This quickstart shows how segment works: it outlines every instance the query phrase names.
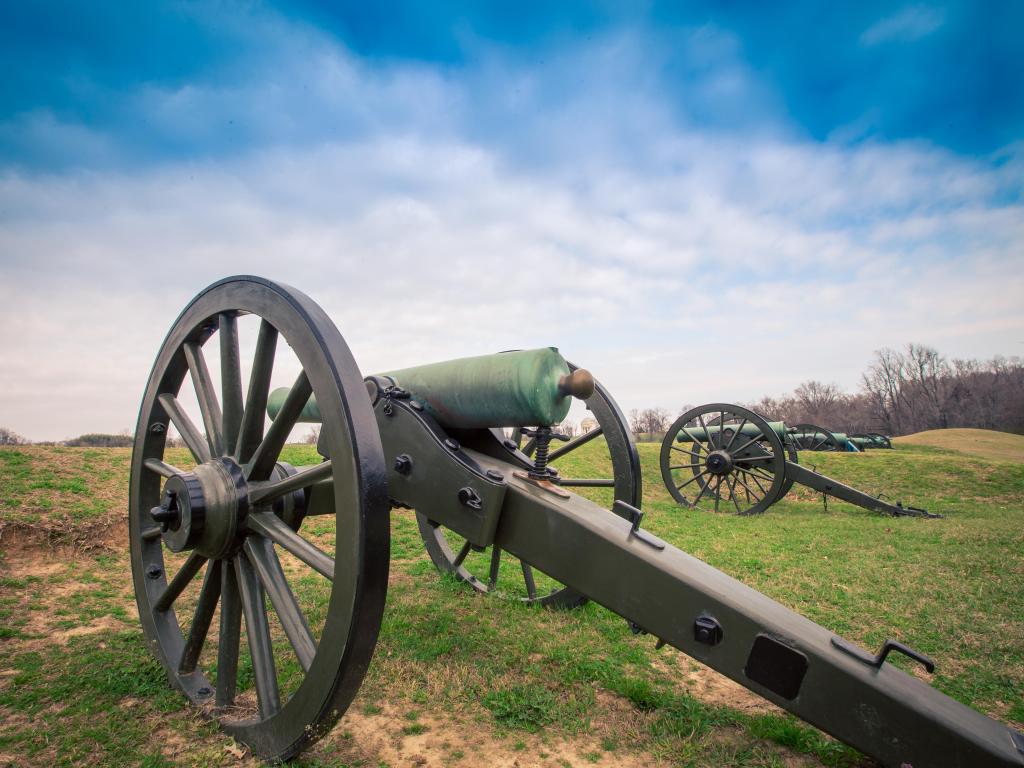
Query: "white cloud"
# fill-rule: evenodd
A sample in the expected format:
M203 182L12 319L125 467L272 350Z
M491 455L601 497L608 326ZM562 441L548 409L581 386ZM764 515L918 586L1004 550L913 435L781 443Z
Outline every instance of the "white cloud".
M887 42L912 42L931 34L940 28L946 19L944 9L918 4L903 8L898 12L879 20L863 32L860 39L862 44L869 46Z
M256 273L292 284L321 302L346 336L364 373L471 354L552 344L602 377L624 408L758 398L815 377L853 388L873 349L915 340L961 357L1020 353L1024 328L1018 297L1024 294L1019 146L994 163L969 160L921 143L839 145L788 138L784 127L729 135L670 117L654 81L635 89L635 73L615 78L619 66L641 69L634 42L602 42L596 70L584 50L558 64L563 79L590 73L591 79L553 106L539 71L505 78L520 91L492 96L514 104L505 114L531 147L550 136L545 162L526 162L516 142L489 142L471 126L477 92L464 83L413 67L373 72L317 36L302 32L280 44L289 57L276 77L137 94L144 119L200 134L211 129L203 114L240 118L250 135L289 134L290 142L218 154L216 159L149 165L120 171L0 176L0 424L39 440L130 427L155 352L180 308L202 287L228 274ZM726 41L704 30L701 55L716 66L735 53ZM309 142L293 140L303 121L340 126L334 137L311 129ZM737 64L728 90L752 90L750 74ZM83 140L98 153L109 146L82 128ZM697 84L698 97L721 90L722 81ZM503 82L500 61L492 61L489 82ZM320 94L308 104L295 95L303 87Z
M1021 206L987 201L985 192L999 185L983 167L919 146L842 150L813 144L739 143L697 136L680 163L687 171L655 178L618 169L594 178L590 169L570 180L514 170L482 147L401 139L257 154L234 162L105 175L5 177L0 185L0 208L8 212L0 237L4 313L0 325L0 423L37 438L58 438L89 430L114 430L130 425L153 356L173 317L198 289L229 273L259 273L303 288L326 307L349 341L364 372L514 347L554 344L604 377L625 407L748 398L787 389L812 376L852 386L873 349L917 339L958 355L1013 354L1024 337Z

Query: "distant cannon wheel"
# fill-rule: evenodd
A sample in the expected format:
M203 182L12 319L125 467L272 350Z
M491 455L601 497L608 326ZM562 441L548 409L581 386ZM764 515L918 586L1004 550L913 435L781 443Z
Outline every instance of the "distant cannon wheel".
M566 476L552 477L554 482L604 504L610 509L616 499L637 507L641 504L641 479L639 457L628 423L612 397L599 382L595 382L594 394L584 402L598 424L596 428L563 444L552 442L548 466L564 470ZM429 555L437 568L444 573L451 573L480 593L504 592L518 595L523 601L554 608L575 608L587 601L582 594L558 582L522 561L508 569L513 574L503 581L499 581L504 554L497 546L475 553L462 537L418 514L419 529ZM583 477L587 472L579 471L572 460L574 451L601 437L606 448L596 462L589 457L584 466L595 468L596 477ZM534 441L523 442L522 430L516 430L511 437L527 456L533 456ZM578 367L569 362L571 371Z
M861 449L872 449L881 448L882 446L874 435L867 433L855 433L849 435L850 440Z
M789 440L782 440L786 454L786 458L790 463L799 464L799 453L795 445ZM788 495L795 482L793 478L787 475L775 501L779 501Z
M892 449L893 447L890 437L880 433L866 433L876 444L879 448Z
M733 511L737 514L749 515L762 513L781 496L785 482L785 449L779 436L763 418L743 407L726 404L711 404L694 408L680 416L669 428L662 444L660 462L662 477L670 494L679 504L692 508L718 511Z
M217 282L198 295L179 316L160 349L143 398L131 464L129 533L133 580L140 617L148 645L165 669L169 680L228 733L267 761L288 760L326 733L346 709L360 686L375 647L385 602L389 563L390 528L385 466L377 427L360 373L339 331L315 303L299 291L258 278L238 277ZM298 470L279 460L283 448L310 393L314 393L324 417L320 442L329 459ZM276 360L293 354L301 369L278 418L265 430L266 403ZM319 545L303 530L307 500L318 498L316 523ZM166 455L168 431L173 425L191 454ZM243 392L242 350L254 349L246 396ZM253 329L249 345L239 343L239 324ZM206 358L217 358L213 378ZM247 643L241 646L243 619Z
M844 451L844 447L832 432L822 427L812 424L805 423L796 425L788 430L788 438L798 450L821 451Z

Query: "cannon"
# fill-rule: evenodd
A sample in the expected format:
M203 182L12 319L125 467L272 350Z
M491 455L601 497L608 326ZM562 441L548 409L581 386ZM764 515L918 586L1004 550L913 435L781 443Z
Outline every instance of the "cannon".
M639 457L631 430L617 403L599 381L594 380L592 389L580 398L597 423L596 427L572 439L551 430L548 440L534 427L514 426L508 436L503 428L491 427L492 437L500 441L507 449L516 451L520 463L537 463L538 438L547 443L542 460L549 482L563 488L574 488L611 508L614 501L621 501L635 507L640 507L642 490ZM501 592L513 595L525 602L563 609L576 608L586 602L585 596L544 574L538 574L529 563L522 561L511 569L511 577L499 580L500 573L509 577L509 570L500 568L505 554L498 546L477 547L467 538L417 512L418 529L428 554L439 572L452 575L479 593ZM429 403L442 401L428 388L465 389L464 382L449 380L446 364L418 369L413 375L406 371L392 372L375 378L392 387L399 380L415 389L423 402L457 439L473 442L474 434L466 434L452 423L457 419L437 413ZM559 462L599 437L603 438L605 458L598 476L564 477L558 471ZM550 362L559 359L551 350L537 350L525 353L513 350L500 354L513 356L500 358L492 356L458 361L458 370L477 370L500 360L500 372L514 362L513 370L523 362ZM267 413L274 419L290 392L285 387L270 392ZM322 423L315 399L311 398L299 416L298 422ZM565 360L569 373L575 373L579 367ZM498 421L515 421L506 412ZM551 440L565 442L552 450ZM428 385L421 383L425 374L431 379ZM520 413L518 421L531 418ZM465 422L465 412L457 418ZM603 492L589 489L608 489Z
M667 430L660 450L660 470L667 490L679 504L693 508L703 505L717 511L733 508L740 515L760 514L785 496L796 482L821 493L876 512L897 517L907 516L935 518L940 516L915 507L889 503L800 465L796 451L801 442L811 450L824 450L821 446L828 440L837 446L850 441L847 437L805 424L790 429L782 422L769 422L750 410L731 404L710 404L697 407L681 415Z
M383 615L389 569L390 509L407 507L462 536L474 548L496 547L618 614L642 629L887 765L1024 766L1024 736L885 662L891 652L904 653L931 669L932 661L895 640L873 655L645 531L642 511L618 499L610 510L555 482L542 457L570 398L592 398L594 379L550 350L470 359L364 378L338 329L312 300L293 288L246 275L219 281L199 293L174 322L158 353L143 395L131 464L129 526L132 578L145 640L175 688L252 752L268 761L290 759L327 732L349 706L371 662ZM296 467L282 460L282 451L295 425L314 403L321 422L317 463ZM295 358L298 372L268 427L266 415L275 367ZM529 427L536 442L532 458L495 433L501 427ZM187 446L195 466L176 468L166 453L171 425ZM241 325L253 329L254 343L242 342ZM772 432L761 438L781 451L781 440ZM206 357L215 355L218 378L211 374ZM243 623L248 653L240 654Z
M876 447L873 441L865 439L866 435L851 435L841 432L834 432L816 425L804 423L796 425L786 430L786 439L794 445L798 450L823 451L859 452L869 447Z
M870 432L865 433L855 433L850 435L850 441L862 450L871 449L892 449L893 447L890 437L880 433Z
M823 427L807 423L802 423L786 429L786 438L799 450L822 451L840 451L857 452L870 449L881 448L892 449L891 438L879 433L861 433L849 434L838 432L833 432Z

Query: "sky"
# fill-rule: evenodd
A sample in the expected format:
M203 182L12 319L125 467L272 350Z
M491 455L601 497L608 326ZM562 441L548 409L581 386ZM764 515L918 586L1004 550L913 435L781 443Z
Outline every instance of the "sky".
M201 288L228 274L256 274L293 285L323 305L345 337L363 374L503 349L554 346L602 380L624 409L757 400L816 378L854 392L875 350L917 341L960 359L1024 355L1024 50L1024 3L847 3L575 3L520 2L240 3L0 3L0 397L0 425L37 440L133 429L152 361L175 316Z

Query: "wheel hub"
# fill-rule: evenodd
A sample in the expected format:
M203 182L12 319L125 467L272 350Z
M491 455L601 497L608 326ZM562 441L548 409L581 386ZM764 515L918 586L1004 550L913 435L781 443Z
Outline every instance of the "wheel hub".
M235 547L240 524L249 510L248 487L241 467L230 458L218 458L195 467L192 471L178 473L167 479L160 505L150 510L151 518L161 526L163 539L169 549L175 552L193 549L210 558L223 557Z
M733 468L733 461L732 457L727 451L721 450L717 450L709 454L705 462L705 466L709 472L715 475L725 475L731 472Z

